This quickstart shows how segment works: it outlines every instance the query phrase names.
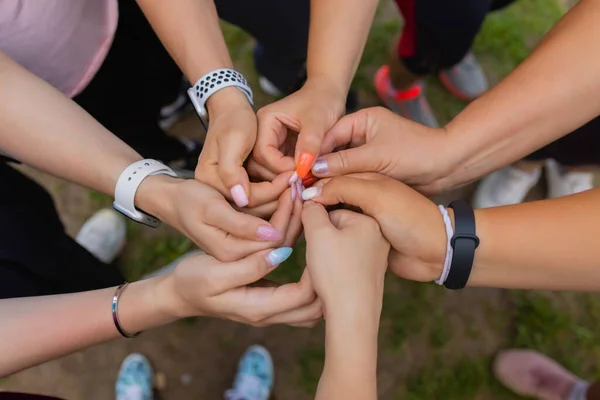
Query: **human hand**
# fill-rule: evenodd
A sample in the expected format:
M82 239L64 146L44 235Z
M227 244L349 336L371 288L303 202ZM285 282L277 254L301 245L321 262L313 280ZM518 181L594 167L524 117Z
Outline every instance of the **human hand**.
M314 164L312 171L315 176L320 178L362 172L377 172L409 184L424 193L436 193L442 190L437 184L436 179L445 175L450 167L452 158L451 147L446 145L446 135L444 129L430 128L398 116L380 106L361 110L340 119L325 135L321 149L321 155ZM333 153L337 148L342 150Z
M255 216L243 213L234 209L218 191L209 186L195 180L184 180L172 178L165 175L157 175L146 178L139 187L136 196L136 205L172 226L194 241L204 251L222 261L234 261L261 250L284 245L293 246L301 231L301 213L302 205L299 196L292 200L291 189L287 189L279 198L276 211L269 222Z
M397 275L403 278L418 281L433 281L440 277L445 259L447 242L445 227L442 216L435 204L414 190L402 183L383 175L371 173L363 173L334 178L326 182L321 186L315 186L303 192L303 197L325 205L331 205L341 203L358 207L366 214L377 220L383 234L393 247L389 259L389 268Z
M288 171L296 170L298 177L303 178L309 172L314 160L318 155L324 135L344 113L346 92L344 93L326 81L309 78L301 89L281 100L266 106L258 111L258 135L252 158L248 165L251 175L270 180L278 174Z
M299 282L280 285L261 280L291 254L292 249L287 246L273 250L265 250L234 262L221 262L209 255L193 255L184 259L171 274L157 278L161 296L167 303L168 312L178 318L193 316L202 316L223 318L256 326L264 326L274 324L286 324L305 327L313 326L322 318L322 306L312 287L309 274L305 271Z
M278 177L274 174L267 182L251 183L244 165L256 141L257 129L257 123L256 116L245 96L237 89L232 87L223 89L211 96L206 104L209 110L210 120L206 139L195 173L196 179L213 187L229 200L233 200L238 207L254 208L271 203L270 212L272 213L279 197L286 188L291 173L282 174Z
M304 226L307 246L306 255L307 265L315 290L323 302L326 319L332 313L358 312L358 309L367 310L366 314L379 318L383 293L384 276L387 268L387 261L390 245L384 238L377 223L373 218L347 210L338 210L328 213L322 205L314 202L305 202L302 214L302 221Z

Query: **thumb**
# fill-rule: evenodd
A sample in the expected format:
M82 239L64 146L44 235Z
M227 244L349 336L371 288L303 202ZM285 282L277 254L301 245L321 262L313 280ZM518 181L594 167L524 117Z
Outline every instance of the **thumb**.
M301 128L297 140L295 153L296 155L296 172L299 178L301 179L305 178L310 171L316 158L319 154L324 136L326 131L331 127L327 120L324 117L320 116L316 118L311 118L306 121L302 121Z
M229 132L224 138L219 141L219 152L218 173L223 183L229 191L233 200L238 207L244 207L248 205L249 201L250 183L248 175L243 164L249 154L254 142L248 142L247 138L247 134L239 132Z
M337 152L324 155L317 159L313 166L312 171L315 176L321 178L325 177L346 175L351 173L366 172L378 172L378 155L373 153L368 146L360 146L360 147L343 150Z
M334 178L322 186L314 186L305 190L302 194L303 200L311 200L325 205L346 204L360 208L365 213L372 216L375 211L376 201L381 187L377 182L369 179L363 179L343 176Z
M305 202L302 213L302 223L304 227L305 235L307 242L311 242L313 239L318 240L318 238L314 236L319 234L317 232L324 232L322 230L335 229L329 218L329 214L325 209L323 205L312 202Z

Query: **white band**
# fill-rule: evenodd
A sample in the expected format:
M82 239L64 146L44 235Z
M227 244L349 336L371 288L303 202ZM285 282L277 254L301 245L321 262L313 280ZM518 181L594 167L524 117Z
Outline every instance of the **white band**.
M451 239L454 234L453 226L446 208L440 204L438 207L442 215L445 226L446 233L447 237L447 241L446 254L443 269L441 275L439 279L434 282L439 285L443 285L448 277L450 270L451 263L453 255L453 249L451 243Z
M251 105L253 105L253 93L244 76L235 70L223 68L212 71L200 78L193 86L189 88L187 92L195 109L205 128L208 128L208 113L205 106L207 99L216 92L224 88L232 86L236 87L245 94Z
M155 160L149 159L145 159L136 162L127 167L120 175L115 188L115 200L112 206L117 210L133 220L153 227L158 227L162 223L158 219L137 209L134 203L135 195L140 184L147 176L164 174L176 177L177 175L167 166Z

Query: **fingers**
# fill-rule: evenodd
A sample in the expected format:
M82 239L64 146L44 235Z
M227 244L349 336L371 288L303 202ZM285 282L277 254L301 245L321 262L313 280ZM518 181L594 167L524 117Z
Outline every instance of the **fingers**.
M296 309L277 314L264 320L259 323L259 326L266 326L276 324L285 324L300 327L311 327L323 319L323 306L321 301L318 297L313 302L309 304Z
M320 150L321 154L327 154L332 152L339 147L345 147L349 145L356 147L365 144L368 124L368 114L366 110L361 110L343 117L324 135Z
M206 212L205 221L208 225L219 229L236 237L249 240L270 241L279 241L284 238L283 233L269 223L257 217L236 211L227 203L224 201L215 204Z
M325 177L346 175L351 173L364 172L378 172L380 164L377 152L372 148L367 145L358 147L327 154L321 156L317 159L312 168L313 174L317 177Z
M257 114L258 124L258 138L253 152L253 156L257 162L271 171L279 173L294 170L295 164L293 157L285 156L281 151L280 147L285 141L288 134L288 127L293 129L297 124L288 117L282 114L278 114L270 112L263 112L259 111Z
M295 171L300 179L304 179L310 171L316 158L320 152L321 146L326 130L330 128L328 122L324 120L311 118L308 118L303 121L296 145L296 167Z
M329 217L331 222L337 229L342 230L356 228L361 228L364 224L368 222L373 221L370 217L363 215L353 211L341 209L342 210L335 210L329 213Z
M284 246L293 247L296 243L299 237L302 232L302 217L303 203L299 195L295 197L292 213L286 234L285 232Z
M292 249L288 247L282 247L274 250L260 252L249 256L241 260L227 263L218 263L211 266L210 277L212 296L217 295L242 286L248 285L261 279L289 257L292 253Z
M311 241L316 238L317 233L325 230L334 228L329 218L329 216L323 205L310 201L305 203L304 204L302 215L302 222L304 226L306 238L307 242Z
M277 174L273 172L267 168L258 163L252 156L247 163L247 171L250 176L255 179L262 181L271 181L277 177Z
M378 203L378 197L387 195L381 191L381 186L376 182L370 179L361 179L342 176L334 178L322 186L314 186L305 190L302 194L303 200L312 200L319 203L327 205L334 205L340 203L346 204L358 207L363 210L366 214L372 215L376 210L376 206Z
M251 188L251 193L249 205L251 207L255 207L259 205L265 204L278 199L281 195L289 186L288 182L292 174L291 170L286 172L285 172L278 175L271 181L250 184Z
M249 202L248 195L250 191L250 182L246 171L243 165L251 150L254 144L254 138L246 132L239 130L231 130L225 134L217 137L219 151L218 166L217 164L218 173L223 183L229 190L234 201L239 207L245 207Z

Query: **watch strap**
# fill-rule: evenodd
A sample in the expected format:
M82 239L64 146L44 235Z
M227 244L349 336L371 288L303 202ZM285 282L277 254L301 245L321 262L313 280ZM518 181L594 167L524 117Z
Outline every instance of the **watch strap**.
M476 235L475 217L472 207L465 200L457 200L449 204L448 208L454 209L454 234L450 241L453 251L449 274L444 284L446 288L455 290L464 288L468 281L471 271L474 259L475 251L479 244L479 239Z
M158 175L163 174L175 177L177 176L170 168L156 160L150 159L145 159L136 162L128 166L121 174L118 179L115 190L115 199L113 205L114 209L135 221L153 227L158 227L162 223L157 218L140 210L135 207L135 195L139 186L146 177L153 175Z
M208 113L206 107L206 102L211 95L224 88L233 86L238 88L247 98L251 105L253 105L253 93L244 76L240 73L232 69L222 68L210 72L199 79L193 86L189 88L187 92L196 111L206 130L208 126Z

